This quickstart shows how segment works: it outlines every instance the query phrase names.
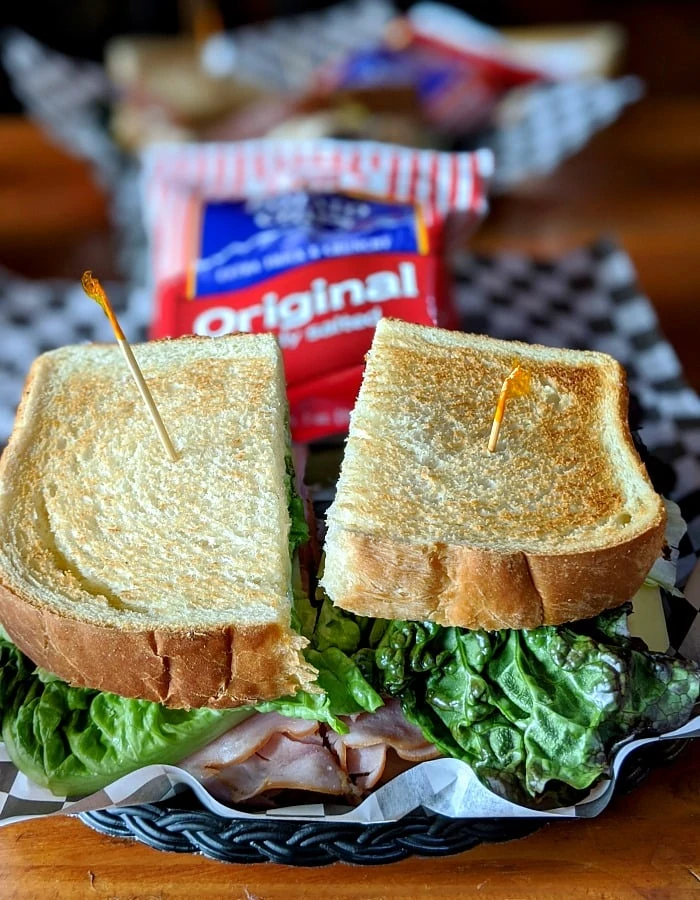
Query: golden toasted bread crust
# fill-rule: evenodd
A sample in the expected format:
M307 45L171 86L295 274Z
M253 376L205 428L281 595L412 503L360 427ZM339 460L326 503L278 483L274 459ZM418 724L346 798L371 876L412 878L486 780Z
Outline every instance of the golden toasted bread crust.
M342 528L332 534L332 554L327 553L323 584L335 604L356 614L391 619L428 620L443 625L487 630L533 628L542 625L555 625L590 617L629 600L638 589L662 549L665 522L663 518L652 528L626 542L614 546L574 554L538 555L521 552L505 553L480 548L439 543L419 545L386 540ZM333 577L333 567L340 559L348 576L340 582Z
M323 586L334 603L357 614L435 622L475 629L528 628L589 617L631 599L662 550L666 512L634 447L627 421L628 395L623 368L608 355L503 341L383 319L378 326L353 416L335 500L329 511ZM525 396L510 399L496 453L486 450L500 384L517 363L528 373L532 386Z
M126 630L68 618L45 606L36 606L29 597L22 597L0 583L0 599L4 627L17 647L35 663L72 685L117 693L122 696L154 701L177 708L205 707L232 708L289 694L313 679L313 671L299 663L299 651L304 640L291 638L289 632L276 625L183 630Z

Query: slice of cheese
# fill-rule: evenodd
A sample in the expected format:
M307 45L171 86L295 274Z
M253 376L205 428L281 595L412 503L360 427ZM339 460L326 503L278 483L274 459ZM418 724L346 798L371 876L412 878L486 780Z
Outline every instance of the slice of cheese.
M656 586L643 585L637 592L632 600L633 610L628 619L628 626L632 635L643 639L650 650L656 652L666 652L669 647L669 639L660 589Z

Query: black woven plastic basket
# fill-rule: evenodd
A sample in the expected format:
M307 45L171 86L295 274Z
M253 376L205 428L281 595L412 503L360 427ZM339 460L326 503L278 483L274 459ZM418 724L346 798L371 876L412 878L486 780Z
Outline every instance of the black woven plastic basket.
M188 792L171 801L83 813L78 817L89 827L112 837L133 839L161 851L200 854L219 861L241 863L271 862L297 866L324 866L338 861L360 865L379 865L399 861L410 856L439 857L461 853L481 844L502 842L525 837L553 821L541 818L503 819L452 819L419 811L390 824L366 825L329 821L303 822L273 819L233 820L221 817L201 808L193 794ZM680 740L660 742L640 748L625 761L616 789L618 793L626 793L639 785L653 769L674 760L689 742Z

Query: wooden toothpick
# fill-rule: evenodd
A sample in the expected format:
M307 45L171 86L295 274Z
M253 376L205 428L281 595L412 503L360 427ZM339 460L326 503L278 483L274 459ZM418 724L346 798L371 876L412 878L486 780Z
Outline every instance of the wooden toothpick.
M517 364L503 382L496 406L487 450L491 453L495 452L508 395L521 396L528 392L530 387L530 375Z
M82 277L81 282L84 292L103 309L112 327L118 344L124 356L153 422L158 436L171 461L177 461L179 457L175 449L138 364L115 315L105 291L98 279L89 271L85 271Z

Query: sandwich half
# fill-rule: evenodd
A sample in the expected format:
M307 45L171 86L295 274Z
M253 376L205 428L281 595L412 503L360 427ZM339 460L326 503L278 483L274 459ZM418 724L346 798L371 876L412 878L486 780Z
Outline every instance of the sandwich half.
M0 620L17 647L38 665L71 684L181 708L230 708L294 692L313 683L315 672L301 653L306 641L291 628L292 601L290 539L294 501L287 405L280 352L273 336L240 335L218 340L194 338L149 343L135 347L135 354L179 455L173 463L162 450L136 386L117 346L99 345L65 347L38 357L31 370L13 434L0 464Z
M651 650L629 632L630 602L646 582L659 595L656 563L665 546L666 505L655 491L638 456L627 423L627 392L622 368L607 355L525 345L383 319L377 328L351 422L334 501L328 511L322 592L336 619L361 623L353 653L382 697L398 698L404 716L444 755L465 761L490 789L523 805L550 808L576 802L608 769L615 744L634 736L668 732L689 720L700 691L700 672L696 663ZM517 389L506 400L498 441L489 447L495 411L508 376Z
M353 415L335 500L328 513L324 587L335 604L356 614L419 620L474 629L531 628L588 618L631 599L662 550L666 517L663 502L653 487L634 447L627 420L627 392L623 370L615 360L601 353L557 349L498 340L384 319L379 323ZM498 443L492 453L487 445L502 384L517 365L526 376L526 389L507 400Z

